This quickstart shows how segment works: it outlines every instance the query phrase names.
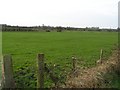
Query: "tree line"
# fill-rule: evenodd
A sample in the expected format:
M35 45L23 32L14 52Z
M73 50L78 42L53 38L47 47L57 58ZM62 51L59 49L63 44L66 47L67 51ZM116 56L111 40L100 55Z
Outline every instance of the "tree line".
M69 27L55 26L57 27L51 26L47 26L43 24L42 26L28 26L30 27L26 26L13 26L5 24L1 24L0 26L2 27L2 31L28 31L26 32L33 31L43 31L48 32L55 31L59 32L66 31L109 31L107 32L119 31L120 29L119 28L117 29L101 29L98 27L91 27L81 28Z

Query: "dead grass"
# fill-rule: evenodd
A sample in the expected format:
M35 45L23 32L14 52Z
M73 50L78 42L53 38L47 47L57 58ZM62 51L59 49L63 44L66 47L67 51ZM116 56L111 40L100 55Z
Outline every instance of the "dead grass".
M117 50L114 50L112 54L109 58L108 60L103 60L105 61L101 64L97 64L96 67L86 69L82 70L78 70L69 76L67 79L65 88L104 88L103 86L105 85L102 85L106 83L104 77L105 74L115 71L118 72L120 72L119 67L120 69L120 63L118 57L118 53L120 53L120 50L116 49Z

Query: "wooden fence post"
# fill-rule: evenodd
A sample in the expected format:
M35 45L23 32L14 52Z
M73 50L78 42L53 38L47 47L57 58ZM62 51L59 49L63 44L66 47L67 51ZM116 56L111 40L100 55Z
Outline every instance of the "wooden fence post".
M102 61L103 54L103 50L101 48L100 55L100 60Z
M44 88L44 54L38 54L38 75L37 88Z
M76 69L76 59L73 55L72 60L72 64L73 68L72 66L74 72Z
M3 76L2 79L3 77L3 88L15 88L15 82L13 76L13 70L12 63L12 59L11 55L5 55L3 58L3 64L2 68L3 68L2 72Z

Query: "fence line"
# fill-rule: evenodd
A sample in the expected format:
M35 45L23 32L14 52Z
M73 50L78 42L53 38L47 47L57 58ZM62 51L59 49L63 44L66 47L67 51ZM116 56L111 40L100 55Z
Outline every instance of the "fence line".
M11 55L7 55L3 56L2 71L2 80L0 84L1 84L0 86L0 90L3 88L16 88L15 81L13 77L13 70L12 63L12 59ZM45 62L44 64L44 54L38 54L37 57L37 62L38 66L37 71L37 88L44 88L44 72L47 72L49 75L51 79L55 84L56 87L57 85L58 80L57 77L54 76L52 72L51 73L49 69L46 64ZM72 64L71 62L73 74L76 70L77 68L77 64L76 61L77 63L76 59L77 60L73 55L72 60ZM103 51L101 48L100 55L100 60L102 60L103 56Z

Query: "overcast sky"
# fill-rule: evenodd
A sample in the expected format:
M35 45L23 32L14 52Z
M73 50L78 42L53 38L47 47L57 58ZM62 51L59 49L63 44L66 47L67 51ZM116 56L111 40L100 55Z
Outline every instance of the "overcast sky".
M0 17L0 24L18 25L25 26L36 26L44 24L46 25L55 26L62 26L81 27L92 27L111 28L117 28L118 26L118 1L120 0L0 0L0 12L1 10Z

